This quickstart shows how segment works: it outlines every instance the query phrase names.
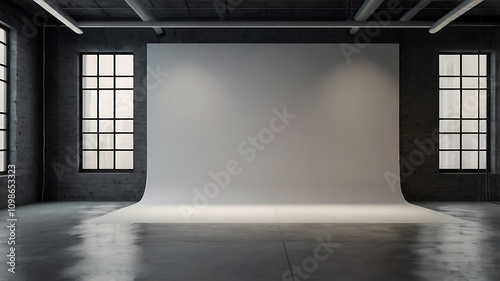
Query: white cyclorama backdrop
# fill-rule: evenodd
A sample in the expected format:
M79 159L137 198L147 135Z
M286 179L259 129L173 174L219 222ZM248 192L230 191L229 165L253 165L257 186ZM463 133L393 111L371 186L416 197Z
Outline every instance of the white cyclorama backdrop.
M388 172L399 175L399 46L395 44L371 44L355 52L339 44L148 44L147 151L147 181L143 202L190 205L209 201L210 205L229 204L290 204L405 203L399 183L388 182L385 176Z
M96 222L165 223L406 223L464 222L455 218L407 203L402 196L399 178L399 126L399 46L394 44L369 44L361 49L339 44L148 44L147 151L147 178L145 194L139 203L92 220Z

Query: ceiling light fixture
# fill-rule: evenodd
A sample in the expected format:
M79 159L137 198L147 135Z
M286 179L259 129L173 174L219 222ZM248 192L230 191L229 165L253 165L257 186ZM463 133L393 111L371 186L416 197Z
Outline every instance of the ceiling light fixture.
M453 21L482 2L484 1L482 0L466 0L463 2L440 19L434 23L431 27L429 31L432 34L436 33Z
M78 34L82 34L83 32L77 25L73 18L72 18L58 7L58 5L53 2L49 0L32 0L36 3L42 7L42 8L55 17L69 28L73 30L74 32Z

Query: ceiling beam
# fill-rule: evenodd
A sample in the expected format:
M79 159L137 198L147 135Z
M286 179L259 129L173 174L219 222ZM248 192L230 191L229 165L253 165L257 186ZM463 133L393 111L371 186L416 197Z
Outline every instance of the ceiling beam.
M482 2L484 1L482 0L466 0L449 12L444 16L433 24L429 30L430 33L432 34L436 33L456 19Z
M70 16L60 9L58 5L50 0L32 0L40 6L46 11L63 23L69 28L78 34L82 34L83 32L78 26L75 20Z
M81 28L344 28L348 29L355 28L383 28L387 29L408 28L430 28L433 22L404 22L394 21L387 24L382 24L372 21L360 21L356 22L350 21L221 21L152 21L148 22L136 21L82 21L78 23ZM499 26L500 24L492 23L458 23L451 25L460 27L469 26Z
M422 0L418 3L404 15L398 20L401 21L409 21L416 15L421 11L434 0Z
M146 8L140 1L141 0L125 0L125 1L135 12L141 19L145 22L155 21L154 15L148 10ZM160 28L154 27L155 32L159 35L163 34L165 32Z
M385 0L365 0L365 1L360 9L359 9L354 18L355 21L366 21L377 9L382 3ZM350 31L351 34L355 34L359 29L360 28L352 28Z

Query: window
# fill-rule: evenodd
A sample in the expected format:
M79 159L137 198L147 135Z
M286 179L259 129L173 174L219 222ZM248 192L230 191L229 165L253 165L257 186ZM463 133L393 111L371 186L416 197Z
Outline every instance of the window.
M100 53L96 54L82 54L81 61L81 171L128 171L133 170L133 62L133 54L117 54Z
M486 171L488 160L487 152L488 144L488 113L487 109L488 89L488 54L441 54L439 60L439 165L441 170L452 171L476 171L481 170Z
M8 31L0 26L0 173L5 173L7 165L8 157L8 71Z

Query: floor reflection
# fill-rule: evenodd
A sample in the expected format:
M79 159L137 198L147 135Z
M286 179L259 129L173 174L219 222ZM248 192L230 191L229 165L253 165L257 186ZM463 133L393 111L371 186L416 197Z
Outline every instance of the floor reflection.
M75 280L90 281L131 281L135 280L138 264L137 258L140 250L136 245L139 226L130 224L100 224L83 222L82 224L75 226L70 233L81 237L81 243L67 249L72 255L82 259L77 263L64 271Z
M464 223L433 224L429 223L354 224L300 223L274 224L164 224L93 223L88 220L130 204L126 203L69 202L36 204L19 208L16 250L16 275L8 273L5 261L0 263L0 281L35 281L46 280L69 281L127 281L160 280L268 281L279 281L290 264L302 264L314 251L319 237L341 245L326 261L318 264L318 268L309 275L308 281L356 281L360 280L409 281L496 281L500 275L500 209L497 205L468 203L460 204L444 203L425 206L468 220ZM7 253L7 243L0 243L1 253ZM0 232L0 239L6 241L6 230ZM0 219L6 221L6 214L0 214Z
M491 223L479 221L462 224L445 224L440 226L430 225L422 225L416 235L418 243L414 248L414 252L417 256L418 266L417 275L421 277L425 280L448 281L497 280L498 270L495 265L495 260L491 257L498 257L499 244L498 233L493 230Z

